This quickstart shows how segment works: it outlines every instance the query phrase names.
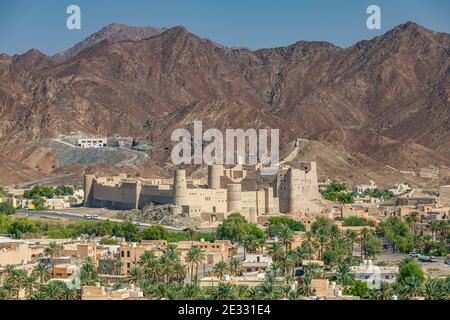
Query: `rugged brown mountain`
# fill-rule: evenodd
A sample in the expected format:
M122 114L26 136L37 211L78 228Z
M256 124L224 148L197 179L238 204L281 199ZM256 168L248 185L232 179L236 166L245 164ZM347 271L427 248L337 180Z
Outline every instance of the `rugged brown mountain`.
M135 27L113 23L103 28L99 31L91 35L87 38L73 47L58 53L52 57L59 62L63 62L68 60L75 56L82 51L98 43L103 41L118 42L128 40L136 41L148 38L162 33L165 29L154 28L150 27Z
M287 47L253 51L226 48L191 34L182 27L173 28L149 37L119 41L120 37L109 36L103 41L93 41L68 60L61 63L34 50L22 56L0 56L0 138L6 158L22 163L43 138L52 138L75 131L108 135L133 136L147 139L155 148L149 158L165 166L170 150L170 135L174 128L188 125L195 120L203 120L204 127L231 128L280 128L283 147L296 138L312 139L316 156L327 171L323 176L333 178L333 167L340 163L329 158L333 149L336 157L345 157L345 169L337 168L339 178L356 181L383 176L387 166L399 174L385 173L393 179L404 179L400 171L417 171L431 165L445 168L450 166L450 102L449 97L450 35L428 30L414 23L406 23L373 40L360 42L345 50L324 42L299 42Z

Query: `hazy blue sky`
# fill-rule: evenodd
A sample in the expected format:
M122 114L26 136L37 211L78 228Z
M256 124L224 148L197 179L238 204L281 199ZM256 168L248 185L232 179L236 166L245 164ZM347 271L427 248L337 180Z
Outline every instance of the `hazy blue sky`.
M171 27L183 24L190 32L230 47L247 47L253 49L288 45L300 40L324 40L343 47L349 46L360 40L372 38L408 20L412 20L432 30L450 32L450 0L341 0L186 0L116 0L112 1L100 0L27 0L0 0L0 52L11 54L22 53L31 48L36 48L48 54L53 54L73 45L104 26L114 22L137 26ZM382 12L382 30L368 30L366 26L366 10L369 4L380 5ZM82 19L82 30L68 30L66 26L66 7L71 4L76 4L81 7Z

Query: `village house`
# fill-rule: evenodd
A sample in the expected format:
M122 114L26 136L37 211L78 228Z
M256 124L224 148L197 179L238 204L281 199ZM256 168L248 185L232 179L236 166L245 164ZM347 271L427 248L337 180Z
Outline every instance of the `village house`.
M100 285L100 283L97 283L93 286L81 286L81 300L124 300L143 299L143 293L141 289L131 284L129 288L124 288L117 290L115 290L108 292L105 287Z
M5 237L0 237L0 266L15 265L19 265L31 263L35 261L44 254L44 248L41 246L30 245L23 240L17 240Z

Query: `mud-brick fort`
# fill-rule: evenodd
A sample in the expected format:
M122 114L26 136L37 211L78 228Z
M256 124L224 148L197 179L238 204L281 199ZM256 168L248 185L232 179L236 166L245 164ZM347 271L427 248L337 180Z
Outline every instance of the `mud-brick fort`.
M258 216L282 213L293 213L308 212L317 208L315 203L321 197L318 190L316 162L303 162L300 169L284 166L277 170L270 172L261 165L238 165L232 168L226 168L220 165L209 166L207 181L187 179L185 170L176 170L173 179L151 179L129 178L125 175L106 177L96 177L92 175L86 175L84 180L85 206L90 207L108 207L118 209L139 209L150 203L157 204L173 204L174 213L179 214L184 213L192 217L200 217L206 219L221 220L233 212L239 212L245 216L251 221L256 221Z

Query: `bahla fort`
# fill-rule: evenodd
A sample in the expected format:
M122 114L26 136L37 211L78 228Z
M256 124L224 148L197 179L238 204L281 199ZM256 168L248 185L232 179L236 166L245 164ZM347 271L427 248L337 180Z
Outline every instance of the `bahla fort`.
M102 177L97 177L93 175L85 175L84 184L84 203L86 207L106 207L125 210L136 209L141 209L148 204L171 204L175 214L185 214L191 217L199 217L206 220L221 221L230 213L238 212L245 216L249 221L256 221L258 216L295 213L314 211L318 209L318 202L321 197L318 188L316 162L302 162L299 169L284 165L270 173L261 165L246 165L240 164L228 169L221 165L213 165L208 167L207 183L202 183L202 179L188 179L185 170L176 170L173 179L153 179L129 178L124 174L116 176Z

